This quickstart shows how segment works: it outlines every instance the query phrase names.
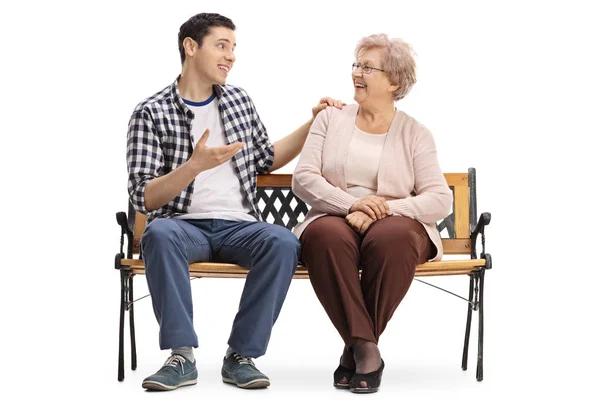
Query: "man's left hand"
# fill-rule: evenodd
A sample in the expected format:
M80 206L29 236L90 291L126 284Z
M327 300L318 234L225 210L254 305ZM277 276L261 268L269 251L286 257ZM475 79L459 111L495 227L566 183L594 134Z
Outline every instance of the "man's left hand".
M316 106L312 108L313 119L316 118L317 114L324 109L329 106L333 106L341 110L346 104L339 100L336 100L329 97L323 97L325 98L321 98L319 102Z

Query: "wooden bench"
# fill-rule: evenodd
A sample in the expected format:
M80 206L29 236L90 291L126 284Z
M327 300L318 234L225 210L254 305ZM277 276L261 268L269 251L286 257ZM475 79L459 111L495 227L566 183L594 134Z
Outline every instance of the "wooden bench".
M476 187L476 172L474 168L470 168L467 173L448 173L444 174L448 184L453 193L453 208L451 214L436 224L442 236L444 255L465 255L464 259L429 262L416 266L416 277L460 275L467 275L470 279L468 299L468 309L462 361L462 369L466 370L472 314L473 310L479 312L478 352L476 377L479 382L483 379L483 292L485 271L492 266L491 256L485 252L485 242L484 227L490 223L491 213L483 213L477 218ZM131 367L134 371L137 366L134 320L133 276L144 274L144 267L140 252L140 241L148 217L135 211L129 203L129 212L117 212L117 221L121 228L121 249L115 258L115 268L119 270L121 290L119 335L118 381L124 380L124 333L125 311L129 312L129 322L131 346ZM292 229L308 213L308 206L291 191L292 176L273 174L258 177L257 190L260 210L265 221ZM190 276L197 278L245 278L247 273L246 269L234 264L201 262L190 264ZM299 264L294 279L308 279L307 268ZM477 257L476 246L478 236L481 237L481 253ZM126 237L127 239L127 254L123 253Z

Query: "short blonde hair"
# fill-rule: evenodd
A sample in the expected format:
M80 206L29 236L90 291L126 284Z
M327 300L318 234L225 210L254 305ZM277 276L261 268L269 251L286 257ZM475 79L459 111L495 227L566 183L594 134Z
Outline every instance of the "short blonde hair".
M399 88L392 93L395 101L402 99L408 94L416 82L416 68L413 49L409 44L400 39L395 38L391 39L385 34L375 34L362 38L358 43L355 52L356 59L364 52L373 49L378 49L382 50L383 60L383 67L393 85L399 85Z

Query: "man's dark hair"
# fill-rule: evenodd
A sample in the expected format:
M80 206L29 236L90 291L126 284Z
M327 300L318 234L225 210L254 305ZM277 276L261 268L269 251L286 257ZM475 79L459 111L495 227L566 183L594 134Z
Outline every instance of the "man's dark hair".
M183 47L183 42L186 37L189 37L198 43L198 47L202 46L204 37L208 34L211 27L225 27L235 31L235 26L231 19L215 13L201 13L193 16L181 25L178 36L178 43L181 60L182 65L185 60L185 51Z

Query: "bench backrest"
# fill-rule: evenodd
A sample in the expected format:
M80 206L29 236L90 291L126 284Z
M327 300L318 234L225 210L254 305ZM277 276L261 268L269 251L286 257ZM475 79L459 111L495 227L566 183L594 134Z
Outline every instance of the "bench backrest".
M471 246L470 233L475 229L477 210L476 201L475 168L470 168L467 173L445 173L444 175L449 186L453 193L453 204L451 212L447 217L436 224L441 235L445 254L471 254L472 250ZM309 209L307 205L292 192L291 187L292 175L288 174L259 175L257 182L257 191L259 206L263 219L267 222L283 226L291 230L298 222L303 220ZM141 237L147 222L147 217L140 213L136 213L130 203L128 216L130 227L134 233L133 254L139 254L140 250L139 246Z

